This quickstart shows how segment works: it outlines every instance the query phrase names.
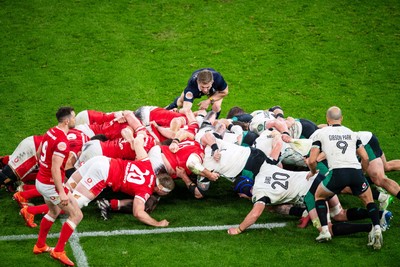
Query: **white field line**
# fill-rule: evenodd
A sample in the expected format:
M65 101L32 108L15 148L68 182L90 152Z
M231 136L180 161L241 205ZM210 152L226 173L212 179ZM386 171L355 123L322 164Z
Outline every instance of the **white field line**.
M159 234L165 233L186 232L214 231L222 230L226 230L231 227L238 227L238 225L223 225L219 226L201 226L187 227L165 228L159 228L147 230L121 230L107 231L85 232L80 233L75 230L69 240L70 245L73 251L74 256L77 262L77 266L84 267L89 267L86 255L83 249L80 244L79 239L81 237L92 237L109 236L132 235ZM13 235L11 236L0 236L0 241L5 241L33 239L37 239L37 235ZM269 229L286 226L286 223L268 223L266 224L255 224L250 227L250 229L261 229L259 228ZM59 233L57 234L49 234L48 238L59 238Z
M69 241L71 247L73 251L74 256L77 262L77 266L83 267L87 267L89 266L86 255L81 245L80 245L78 233L76 233L74 232L70 238Z
M146 230L123 230L105 231L85 232L73 233L78 239L82 237L93 237L108 236L131 235L159 234L165 233L184 232L216 231L225 230L231 227L238 227L238 225L222 225L218 226L200 226L186 227L164 228L158 228ZM20 235L0 236L0 241L15 241L31 239L37 239L37 234L33 234L29 235ZM268 229L284 227L286 226L286 223L268 223L264 224L255 224L250 227L250 229ZM49 234L48 238L59 238L59 233L55 234Z

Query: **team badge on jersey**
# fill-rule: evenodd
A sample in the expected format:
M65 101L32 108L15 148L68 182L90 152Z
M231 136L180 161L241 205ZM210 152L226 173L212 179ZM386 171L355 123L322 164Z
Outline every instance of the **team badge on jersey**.
M363 191L369 186L364 182L362 186L362 189Z
M188 92L185 94L185 98L189 99L193 99L193 93L192 92Z
M64 142L59 142L57 146L58 150L63 151L65 151L67 148L67 144Z
M77 139L77 135L74 133L70 133L67 135L67 139L70 140L76 140Z
M257 131L260 132L264 131L265 129L264 124L259 124L257 127Z

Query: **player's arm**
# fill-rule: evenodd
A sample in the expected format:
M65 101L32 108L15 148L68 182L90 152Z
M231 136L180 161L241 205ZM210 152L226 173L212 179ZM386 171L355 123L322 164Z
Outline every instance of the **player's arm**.
M261 215L265 208L265 203L261 201L259 201L254 204L252 209L245 218L239 225L239 227L233 227L228 229L228 234L233 235L235 235L239 234L255 223Z
M366 173L369 165L369 158L367 153L363 145L359 145L356 151L357 155L360 157L361 161L362 169L364 173Z
M139 119L135 116L133 112L129 110L127 110L123 112L124 117L126 120L128 124L134 131L136 133L140 131L145 130L145 128Z
M54 181L54 184L59 195L61 201L60 204L64 206L67 206L69 200L64 190L62 174L61 173L61 168L64 158L58 155L54 154L52 157L52 162L51 171L52 177Z
M220 159L221 153L220 155L219 149L216 138L211 132L207 132L201 137L200 142L203 146L210 146L212 150L212 155L214 159L214 160L219 161Z
M214 104L212 103L218 101L222 99L226 96L228 95L229 91L229 89L227 85L226 88L224 90L220 91L218 91L211 96L208 100L210 101L210 104Z
M212 181L216 181L219 177L219 173L213 172L205 168L202 164L202 160L199 155L195 154L197 153L192 153L188 158L186 162L186 164L187 168L191 170L194 174L202 176L207 178Z
M266 127L269 128L274 128L281 133L282 133L282 137L283 141L287 142L291 142L292 138L291 136L290 138L288 127L285 120L282 118L276 118L276 119L269 122L268 123Z
M67 170L74 167L74 165L76 162L78 157L74 152L70 151L65 167L65 170Z
M189 191L193 194L195 198L199 199L204 197L204 192L201 192L199 188L197 186L190 178L182 167L177 167L176 169L176 173L177 177L181 178L184 182Z
M193 102L188 101L184 100L183 103L182 107L179 111L179 113L186 114L184 115L188 114L191 109L193 105Z
M36 152L36 157L37 161L39 161L42 149L42 142L41 142Z
M134 148L136 155L136 160L139 160L144 159L148 157L148 155L145 149L144 148L144 140L145 136L141 134L138 134L136 138L134 140Z
M135 150L134 146L134 142L133 129L131 127L127 127L123 129L122 128L121 133L122 137L128 142L129 142L132 150Z
M314 141L313 145L310 150L310 155L308 159L308 161L310 172L310 177L317 173L317 160L320 153L320 148L319 141L315 142Z
M272 148L269 155L266 155L270 158L276 161L278 161L282 149L283 143L282 138L280 133L276 131L273 131L272 134L273 135Z
M145 211L145 203L142 198L138 197L135 197L133 201L133 214L135 218L136 218L143 223L151 226L160 227L165 227L169 225L168 221L164 219L165 220L158 221L153 218L146 212Z

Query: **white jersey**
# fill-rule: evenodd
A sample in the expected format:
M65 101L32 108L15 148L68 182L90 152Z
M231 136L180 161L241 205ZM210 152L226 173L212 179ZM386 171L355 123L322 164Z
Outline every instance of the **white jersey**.
M259 135L255 141L253 145L253 147L257 148L264 152L265 155L269 156L271 152L272 148L273 139L274 139L272 135L271 136L272 131L268 130L266 130ZM283 142L281 153L284 153L285 149L289 147L289 144Z
M255 178L255 182L252 193L253 194L252 201L255 203L264 197L268 197L271 201L271 205L274 205L286 203L291 203L295 204L299 203L303 203L304 196L306 195L314 180L317 175L315 175L308 180L306 178L308 172L303 171L299 172L289 171L267 163L264 163L261 167L260 171Z
M207 125L202 127L198 130L198 131L195 136L195 141L196 141L201 144L201 138L208 132L214 133L215 131L215 127L211 125Z
M226 130L223 134L223 140L225 140L225 141L239 145L241 145L243 136L243 131L242 127L238 125L233 125L230 130Z
M25 178L25 176L34 170L38 168L38 162L36 154L36 149L34 136L30 136L25 138L19 143L17 147L10 156L8 164L16 175L21 179Z
M263 131L268 130L268 128L266 126L269 122L274 120L276 119L272 114L272 113L260 110L256 111L255 111L252 113L251 114L253 117L250 122L249 126L249 130L254 132L260 135Z
M241 173L246 164L252 150L248 147L244 147L234 144L225 141L220 139L216 139L219 150L221 154L221 158L218 162L214 160L213 156L211 154L212 150L208 145L205 149L205 154L203 164L204 167L211 171L216 172L225 177L231 180Z
M356 151L358 147L357 144L358 138L356 133L352 131L347 127L338 125L339 126L328 126L323 128L316 131L313 137L313 147L317 146L321 151L325 153L328 164L329 169L346 168L350 168L361 169L361 165L358 161Z
M156 108L158 108L155 106L143 106L139 108L135 111L135 116L139 118L141 121L143 125L148 126L150 123L150 112Z
M91 140L87 142L82 146L82 151L79 157L74 166L77 169L90 159L96 156L102 156L103 152L100 140Z
M288 130L290 136L295 139L299 139L301 137L302 129L303 131L302 127L303 127L300 121L299 120L295 120L295 122L293 124Z
M361 141L364 146L368 144L368 143L371 139L373 134L371 133L373 132L363 131L358 131L360 132L356 132L358 136L358 137Z
M79 124L81 125L76 125L76 127L75 128L81 131L90 138L92 138L95 134L93 130L89 127L89 124Z

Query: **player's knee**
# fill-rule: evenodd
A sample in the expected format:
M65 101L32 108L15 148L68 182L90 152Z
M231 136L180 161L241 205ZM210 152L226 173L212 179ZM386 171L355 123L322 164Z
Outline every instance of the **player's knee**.
M78 204L80 210L81 209L84 207L88 206L88 205L90 202L92 200L82 194L78 192L75 191L73 194L73 196L76 200ZM82 213L81 211L80 213Z
M337 205L331 208L330 209L330 217L337 221L345 221L346 219L346 212L345 212L340 204L337 204Z

